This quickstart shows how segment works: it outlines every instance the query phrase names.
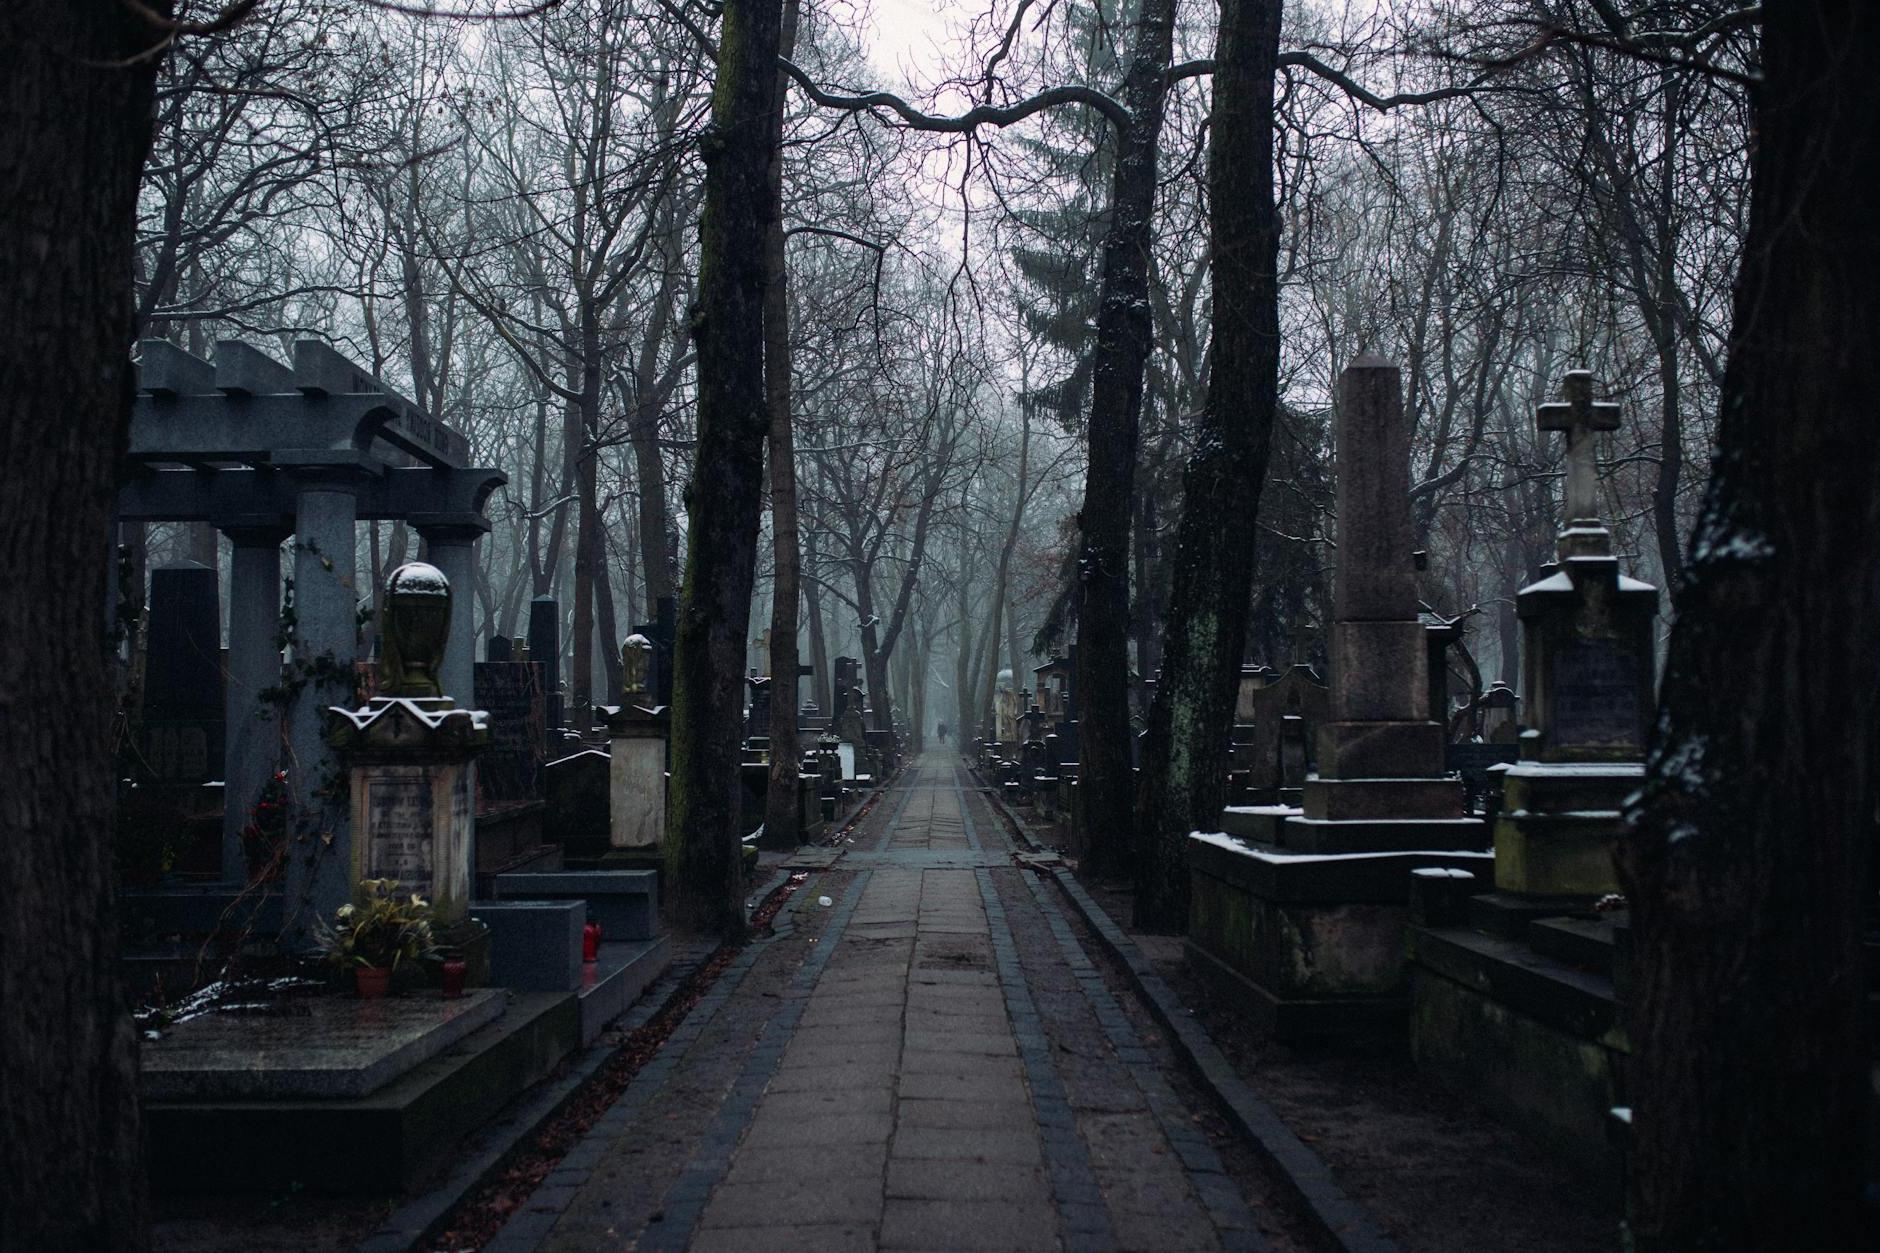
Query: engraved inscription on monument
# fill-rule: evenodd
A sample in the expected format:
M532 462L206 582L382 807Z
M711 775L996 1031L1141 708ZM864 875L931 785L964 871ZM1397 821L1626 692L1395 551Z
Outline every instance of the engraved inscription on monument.
M368 837L367 877L395 879L417 890L430 891L433 874L433 839L435 828L431 781L421 769L390 767L368 771L363 781L367 789Z
M1638 659L1629 649L1607 642L1581 643L1564 645L1554 658L1552 729L1555 742L1562 745L1642 746Z

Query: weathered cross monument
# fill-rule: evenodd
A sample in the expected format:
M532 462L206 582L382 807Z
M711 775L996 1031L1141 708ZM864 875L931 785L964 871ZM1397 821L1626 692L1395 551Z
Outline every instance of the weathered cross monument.
M1621 812L1626 796L1642 783L1645 740L1653 707L1653 634L1659 591L1622 574L1598 502L1594 436L1619 426L1619 406L1594 400L1592 375L1576 370L1565 377L1563 401L1538 407L1538 427L1566 435L1565 524L1558 538L1558 561L1516 597L1522 628L1525 728L1519 733L1520 761L1506 770L1496 826L1492 892L1481 879L1433 878L1417 884L1417 918L1408 939L1413 1004L1411 1047L1420 1064L1464 1088L1582 1167L1613 1166L1605 1119L1622 1094L1621 1070L1628 1048L1620 1013L1628 914L1596 907L1601 896L1618 890L1612 853L1624 830Z

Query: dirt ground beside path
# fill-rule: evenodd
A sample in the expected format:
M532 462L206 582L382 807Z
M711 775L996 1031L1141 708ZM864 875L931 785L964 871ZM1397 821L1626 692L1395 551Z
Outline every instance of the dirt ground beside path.
M1129 928L1130 895L1125 889L1085 883L1094 898L1136 941L1240 1074L1330 1166L1339 1182L1410 1253L1602 1253L1619 1248L1617 1202L1602 1196L1600 1181L1575 1173L1468 1100L1417 1071L1404 1050L1301 1051L1264 1038L1221 987L1188 968L1178 938L1141 935Z

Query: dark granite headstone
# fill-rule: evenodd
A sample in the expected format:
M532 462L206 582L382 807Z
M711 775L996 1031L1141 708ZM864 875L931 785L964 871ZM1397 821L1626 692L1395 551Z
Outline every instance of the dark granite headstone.
M551 596L539 596L531 600L528 633L530 660L541 665L547 717L547 728L552 732L563 726L563 711L560 693L560 626L558 602Z
M611 846L610 793L611 757L605 752L588 748L548 762L544 769L545 789L548 807L544 834L574 851L591 850L604 851Z
M545 762L546 709L539 664L531 662L492 661L474 666L474 706L489 713L490 744L478 761L478 811L485 812L539 799L542 795L542 773Z
M492 636L486 643L486 661L494 663L509 662L513 661L513 647L512 642L509 638L500 636Z
M648 689L653 698L651 703L658 706L670 706L672 697L672 670L673 652L676 635L676 601L670 597L662 597L656 603L654 621L635 625L634 631L646 637L653 645L649 668Z

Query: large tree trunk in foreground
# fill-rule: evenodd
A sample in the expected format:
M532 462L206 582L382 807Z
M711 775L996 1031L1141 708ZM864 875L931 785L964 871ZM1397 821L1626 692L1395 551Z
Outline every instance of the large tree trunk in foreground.
M1111 219L1103 250L1088 432L1088 471L1078 522L1081 536L1076 576L1078 636L1076 689L1079 708L1079 782L1085 814L1092 815L1085 867L1095 874L1113 874L1127 867L1131 846L1130 821L1134 798L1129 691L1129 534L1145 366L1153 343L1148 287L1159 139L1168 88L1166 76L1172 54L1173 0L1142 0L1124 92L1130 122L1120 130L1111 202Z
M1628 1008L1634 1056L1627 1075L1634 1113L1628 1220L1638 1250L1853 1248L1862 1225L1863 1124L1870 1106L1863 1000L1862 910L1873 902L1867 862L1874 830L1880 567L1869 546L1880 525L1880 431L1872 412L1880 389L1880 246L1866 189L1880 184L1880 11L1867 0L1825 0L1767 7L1749 226L1721 404L1718 452L1681 586L1645 787L1620 859L1635 922L1636 967Z
M1185 482L1171 586L1161 681L1152 706L1136 818L1142 848L1134 917L1139 927L1180 932L1186 929L1189 880L1184 839L1191 829L1216 829L1227 798L1227 756L1250 606L1255 546L1240 528L1222 526L1222 518L1254 518L1263 486L1277 401L1279 354L1277 265L1278 217L1274 199L1273 96L1282 0L1221 0L1209 161L1214 329L1212 377Z
M115 0L63 0L13 7L0 70L0 273L6 274L0 381L7 408L0 435L0 633L12 644L0 653L0 881L11 889L0 919L0 1249L143 1249L148 1241L134 1034L119 985L116 912L112 882L112 697L104 639L114 486L126 439L131 393L133 212L142 162L150 139L154 59L135 59L164 35L148 15Z
M743 673L763 488L764 446L769 427L764 374L765 237L778 210L770 181L781 0L725 0L710 126L703 139L706 171L695 338L697 344L698 402L695 468L687 489L688 547L677 629L672 720L670 823L666 886L675 923L735 936L743 932L739 810Z
M786 240L781 219L782 167L782 129L787 78L779 71L776 77L770 183L779 211L766 234L767 282L765 297L765 369L770 425L768 441L774 564L774 583L769 653L772 701L768 731L770 755L765 824L767 835L779 843L796 844L801 842L798 721L799 619L801 554L799 536L789 343ZM799 0L785 0L780 41L782 56L793 56Z

